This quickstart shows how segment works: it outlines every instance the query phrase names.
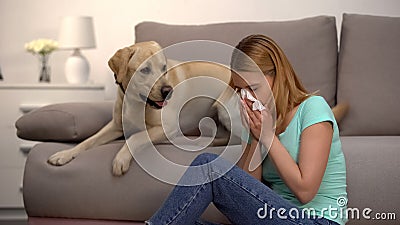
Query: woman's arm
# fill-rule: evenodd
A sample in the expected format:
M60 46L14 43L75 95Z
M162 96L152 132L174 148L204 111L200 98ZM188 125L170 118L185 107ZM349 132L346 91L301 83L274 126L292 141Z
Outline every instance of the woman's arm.
M312 200L318 191L327 165L333 133L333 128L331 122L322 122L310 126L303 131L301 135L300 147L298 159L298 165L293 159L285 148L276 136L275 137L269 152L269 157L274 164L281 178L301 203L305 204ZM260 138L262 140L267 138Z
M303 130L300 139L300 146L298 160L298 165L293 159L274 133L270 126L271 122L271 117L265 110L261 112L251 110L249 102L242 101L242 104L246 111L249 118L249 125L252 135L261 142L264 146L268 146L272 136L274 138L269 153L269 157L275 165L277 171L284 182L300 202L304 204L312 200L318 191L327 165L333 134L333 127L331 122L321 122L310 126Z
M242 149L244 149L243 153L236 165L251 175L255 178L259 180L261 180L262 174L262 165L261 163L262 159L261 155L260 146L258 145L258 141L254 138L252 138L251 144L249 144L242 142ZM250 170L255 167L253 166L256 165L256 167L254 170ZM253 160L252 162L252 158L254 158ZM250 168L250 164L251 162L251 166Z

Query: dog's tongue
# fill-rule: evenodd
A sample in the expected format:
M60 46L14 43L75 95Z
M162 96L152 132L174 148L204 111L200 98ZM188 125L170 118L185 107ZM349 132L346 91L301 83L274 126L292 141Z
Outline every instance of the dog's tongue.
M155 101L155 102L159 107L163 107L167 105L167 101Z

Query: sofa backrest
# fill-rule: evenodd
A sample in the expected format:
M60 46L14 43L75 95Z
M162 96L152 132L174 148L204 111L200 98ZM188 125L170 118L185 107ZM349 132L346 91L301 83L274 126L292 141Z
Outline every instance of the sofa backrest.
M343 19L341 35L338 74L338 92L337 99L338 103L343 102L349 102L350 106L349 112L342 121L340 125L342 135L400 135L400 87L400 18L349 14L344 14Z
M311 92L319 90L318 94L323 96L332 107L335 103L336 94L337 56L337 35L335 21L335 17L325 16L315 17L292 21L268 22L248 22L226 23L203 25L172 25L150 22L145 22L138 24L135 28L136 42L149 41L156 41L163 47L190 40L210 40L222 42L230 45L234 47L240 40L249 35L257 33L267 35L276 41L284 51L306 88Z

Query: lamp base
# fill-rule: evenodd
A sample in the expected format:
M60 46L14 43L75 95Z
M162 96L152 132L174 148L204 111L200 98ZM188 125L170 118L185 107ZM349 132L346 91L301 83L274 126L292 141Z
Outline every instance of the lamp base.
M82 55L79 49L75 49L73 53L67 60L65 66L65 75L68 83L75 84L82 84L87 83L89 76L90 67L88 62L86 58Z

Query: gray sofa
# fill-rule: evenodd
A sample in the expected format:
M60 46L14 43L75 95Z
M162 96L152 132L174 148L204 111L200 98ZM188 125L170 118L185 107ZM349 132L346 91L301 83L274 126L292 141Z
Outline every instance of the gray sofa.
M341 139L347 165L348 207L360 210L359 218L350 219L349 224L399 224L400 210L400 139L400 90L398 86L400 82L400 18L383 17L364 15L344 14L339 42L334 17L322 16L293 21L229 23L192 26L170 25L148 22L138 24L135 28L136 42L155 40L165 47L182 41L201 39L220 41L234 46L241 38L252 33L261 33L270 36L277 41L284 50L309 91L317 91L326 99L331 106L341 102L349 102L350 110L340 124ZM127 175L115 178L111 174L111 163L114 156L123 143L122 140L101 146L83 153L67 165L60 167L51 166L45 162L50 155L60 150L65 149L93 134L111 118L113 102L101 103L70 103L48 106L32 112L20 118L16 123L19 137L44 142L35 146L30 152L26 163L23 187L24 201L30 224L95 224L130 224L134 221L140 224L154 213L173 187L150 176L134 161ZM228 223L225 217L211 205L203 216L210 221ZM173 145L163 144L156 146L161 153L173 159L178 157L174 154L177 150ZM192 153L186 153L178 159L189 163L196 155ZM378 220L379 215L389 217L394 214L378 214L380 213L396 213L396 219ZM224 147L210 147L203 151L220 153ZM363 218L363 210L371 219ZM227 148L238 148L238 145L232 145Z

